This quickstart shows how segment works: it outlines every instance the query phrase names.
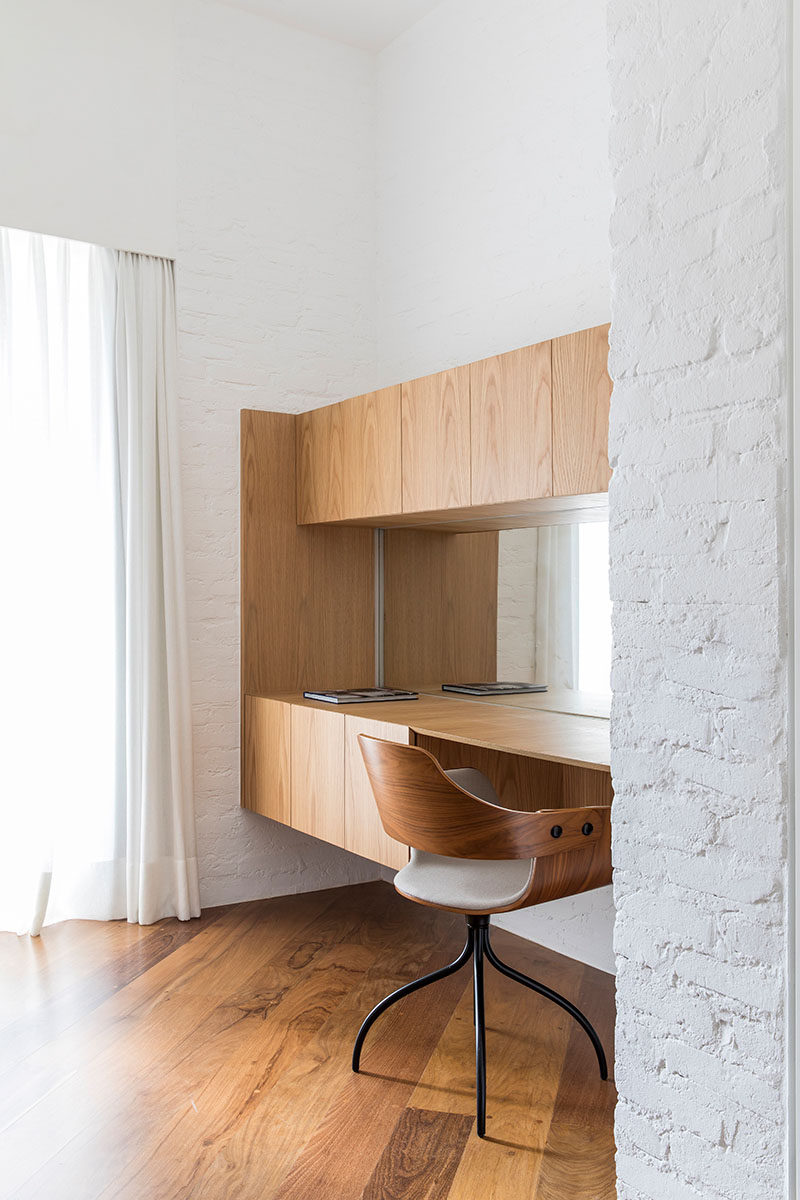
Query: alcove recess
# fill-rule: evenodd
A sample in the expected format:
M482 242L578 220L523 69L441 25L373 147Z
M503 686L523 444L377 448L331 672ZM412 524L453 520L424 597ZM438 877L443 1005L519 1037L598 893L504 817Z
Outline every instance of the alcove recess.
M380 657L386 684L397 686L496 678L498 529L604 519L609 472L607 453L609 397L607 325L560 337L299 415L249 410L241 413L241 586L242 804L263 812L255 777L260 757L288 755L286 746L251 723L252 700L316 689L372 686ZM574 795L559 764L549 764L548 796ZM383 608L382 653L376 657L376 596ZM269 813L292 824L291 805L275 802ZM435 748L448 766L460 750L453 742ZM377 552L375 529L386 530ZM383 568L376 577L376 552Z

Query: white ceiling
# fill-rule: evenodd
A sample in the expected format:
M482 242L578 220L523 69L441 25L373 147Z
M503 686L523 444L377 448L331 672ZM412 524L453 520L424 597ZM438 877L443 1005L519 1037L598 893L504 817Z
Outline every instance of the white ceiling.
M234 6L258 13L299 29L375 52L379 51L438 4L441 0L222 0Z

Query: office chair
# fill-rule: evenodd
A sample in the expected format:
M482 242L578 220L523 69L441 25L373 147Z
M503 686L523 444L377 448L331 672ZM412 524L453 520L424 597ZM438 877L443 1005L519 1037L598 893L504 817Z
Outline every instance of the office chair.
M402 896L421 904L464 914L468 932L464 949L453 962L395 990L372 1009L358 1030L351 1067L358 1073L365 1036L378 1017L392 1005L419 989L457 972L473 959L477 1134L485 1137L486 1073L484 995L484 961L506 976L554 1002L572 1016L588 1035L596 1052L601 1078L607 1079L606 1059L599 1037L586 1016L565 997L507 965L496 954L490 942L490 916L590 890L611 882L609 806L586 807L525 812L502 808L490 780L472 767L444 771L433 755L423 749L361 734L358 739L383 826L389 836L411 847L410 860L395 876L395 887Z

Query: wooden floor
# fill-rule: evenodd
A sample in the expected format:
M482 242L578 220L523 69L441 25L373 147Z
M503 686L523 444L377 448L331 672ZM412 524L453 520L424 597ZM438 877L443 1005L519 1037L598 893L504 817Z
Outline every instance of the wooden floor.
M46 928L39 940L0 933L0 1196L17 1200L488 1200L609 1200L615 1196L612 1140L613 1083L600 1083L590 1044L578 1027L556 1007L487 968L488 1138L481 1142L474 1132L474 1061L470 979L466 971L414 995L380 1019L368 1037L359 1077L349 1070L352 1041L360 1021L374 1002L396 986L453 958L463 944L462 919L401 900L388 884L377 883L216 909L191 922L166 921L147 927L74 921ZM610 1051L613 1013L612 977L496 930L492 940L501 957L561 991L587 1011Z

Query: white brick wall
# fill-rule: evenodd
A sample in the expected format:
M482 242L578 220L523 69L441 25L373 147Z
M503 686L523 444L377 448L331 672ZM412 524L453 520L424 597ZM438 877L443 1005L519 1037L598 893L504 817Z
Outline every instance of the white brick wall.
M230 6L180 0L177 17L178 235L177 276L181 421L189 614L193 678L196 793L202 898L204 906L378 877L376 866L239 809L239 775L238 432L241 407L297 411L370 388L374 372L374 248L373 59L366 53L292 30Z
M613 259L611 548L614 621L612 768L616 791L614 833L618 1006L617 1057L620 1200L776 1200L784 1195L786 1037L787 591L785 205L785 4L781 1L610 0L611 151L616 197L611 233Z

